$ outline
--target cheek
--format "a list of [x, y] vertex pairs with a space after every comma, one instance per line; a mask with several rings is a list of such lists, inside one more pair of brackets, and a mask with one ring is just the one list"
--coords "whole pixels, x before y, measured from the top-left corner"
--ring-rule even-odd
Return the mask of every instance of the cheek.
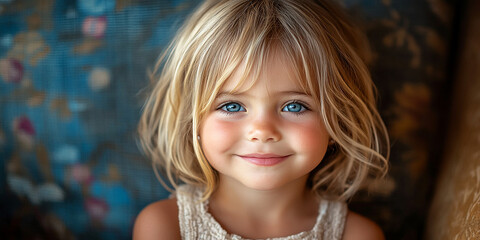
[[293, 141], [297, 148], [306, 153], [314, 154], [318, 156], [320, 154], [322, 158], [325, 153], [328, 145], [329, 136], [324, 126], [320, 125], [315, 122], [307, 122], [297, 126], [290, 131], [294, 133], [294, 137]]
[[201, 126], [201, 142], [202, 148], [207, 157], [212, 156], [216, 154], [226, 152], [232, 148], [238, 139], [240, 130], [238, 126], [232, 122], [224, 121], [217, 119], [212, 116], [208, 116], [205, 120]]

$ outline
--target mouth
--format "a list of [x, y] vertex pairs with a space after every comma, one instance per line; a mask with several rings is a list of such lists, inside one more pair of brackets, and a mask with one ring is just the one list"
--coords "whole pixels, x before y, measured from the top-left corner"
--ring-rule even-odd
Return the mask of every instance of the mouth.
[[282, 162], [286, 159], [292, 155], [286, 155], [266, 154], [247, 154], [245, 155], [236, 155], [238, 156], [246, 161], [259, 166], [272, 166], [278, 164]]

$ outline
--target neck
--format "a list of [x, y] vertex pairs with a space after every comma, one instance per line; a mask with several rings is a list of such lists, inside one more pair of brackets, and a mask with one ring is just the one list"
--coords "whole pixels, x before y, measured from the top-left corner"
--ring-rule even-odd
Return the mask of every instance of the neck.
[[[303, 178], [288, 184], [274, 189], [260, 190], [249, 188], [236, 181], [227, 177], [221, 176], [218, 187], [210, 199], [209, 211], [227, 230], [235, 233], [248, 232], [239, 226], [249, 226], [259, 229], [271, 229], [279, 233], [278, 229], [285, 230], [284, 235], [309, 230], [313, 227], [318, 211], [318, 207], [317, 200], [313, 193], [306, 187], [307, 177]], [[288, 229], [280, 226], [291, 225], [291, 221], [302, 221], [310, 223], [296, 229]], [[264, 235], [250, 235], [257, 238]]]
[[[284, 211], [287, 209], [294, 207], [304, 202], [306, 198], [308, 198], [310, 191], [307, 190], [306, 185], [306, 180], [302, 179], [279, 188], [264, 190], [260, 190], [249, 188], [239, 183], [235, 180], [225, 179], [229, 177], [224, 177], [220, 179], [218, 188], [212, 197], [212, 201], [219, 200], [227, 206], [235, 206], [235, 208], [242, 206], [253, 211], [256, 209], [262, 209], [262, 214], [268, 214], [268, 210]], [[227, 204], [229, 203], [235, 203], [233, 204]]]

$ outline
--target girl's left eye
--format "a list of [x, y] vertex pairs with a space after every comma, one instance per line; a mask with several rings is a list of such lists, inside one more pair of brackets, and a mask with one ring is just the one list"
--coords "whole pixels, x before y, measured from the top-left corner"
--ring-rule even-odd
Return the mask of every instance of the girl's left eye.
[[283, 107], [282, 111], [287, 112], [291, 112], [298, 113], [303, 112], [307, 110], [309, 110], [302, 104], [297, 102], [293, 102], [288, 104], [284, 107]]

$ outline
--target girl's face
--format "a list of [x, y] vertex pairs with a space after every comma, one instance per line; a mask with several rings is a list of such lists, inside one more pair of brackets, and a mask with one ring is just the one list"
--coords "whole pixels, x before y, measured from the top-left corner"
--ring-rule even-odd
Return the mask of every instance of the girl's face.
[[[242, 76], [242, 71], [237, 70], [225, 84], [217, 96], [212, 108], [203, 121], [200, 128], [201, 144], [204, 153], [211, 166], [218, 171], [221, 181], [230, 181], [253, 189], [264, 190], [272, 190], [294, 182], [301, 183], [306, 181], [310, 172], [320, 163], [325, 154], [329, 138], [320, 114], [313, 98], [305, 93], [293, 77], [293, 71], [282, 53], [277, 53], [265, 64], [265, 68], [256, 81], [250, 77], [235, 93], [231, 93]], [[251, 82], [255, 81], [252, 87]]]

